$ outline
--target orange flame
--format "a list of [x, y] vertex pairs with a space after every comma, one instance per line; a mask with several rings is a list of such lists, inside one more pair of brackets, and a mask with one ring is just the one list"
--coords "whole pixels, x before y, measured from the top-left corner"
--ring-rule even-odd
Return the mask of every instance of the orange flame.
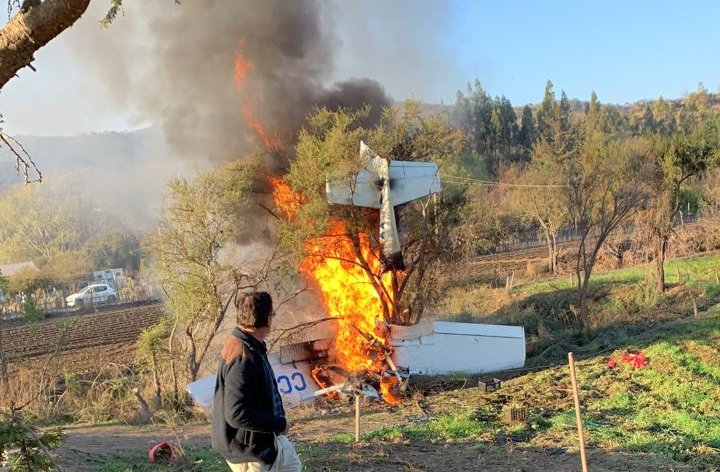
[[400, 398], [394, 394], [392, 390], [398, 385], [399, 381], [397, 377], [393, 376], [389, 376], [381, 378], [380, 388], [380, 392], [384, 400], [388, 403], [392, 404], [396, 404], [400, 402]]
[[[256, 134], [261, 140], [266, 149], [277, 151], [282, 150], [282, 144], [279, 136], [275, 134], [271, 136], [260, 121], [255, 117], [254, 110], [254, 98], [250, 92], [246, 92], [243, 98], [242, 108], [243, 118], [247, 126], [254, 130]], [[243, 52], [245, 45], [245, 40], [243, 37], [239, 42], [235, 58], [234, 67], [234, 75], [236, 84], [238, 88], [243, 89], [246, 84], [247, 78], [254, 65], [250, 60], [246, 58]]]
[[[349, 372], [354, 373], [381, 368], [381, 356], [374, 355], [380, 349], [388, 349], [385, 328], [384, 306], [392, 307], [396, 301], [390, 272], [378, 277], [381, 271], [380, 257], [372, 248], [368, 236], [360, 233], [356, 241], [349, 236], [342, 221], [331, 220], [329, 229], [324, 236], [306, 241], [306, 256], [299, 266], [304, 276], [316, 283], [320, 290], [321, 300], [329, 316], [337, 319], [338, 330], [334, 345], [340, 366]], [[288, 184], [278, 178], [271, 178], [276, 204], [286, 216], [291, 218], [300, 206], [300, 196], [291, 190]]]
[[288, 219], [292, 218], [300, 208], [302, 201], [302, 197], [299, 192], [294, 192], [287, 183], [278, 177], [267, 175], [272, 187], [273, 198], [276, 203], [276, 205], [282, 212], [284, 216]]

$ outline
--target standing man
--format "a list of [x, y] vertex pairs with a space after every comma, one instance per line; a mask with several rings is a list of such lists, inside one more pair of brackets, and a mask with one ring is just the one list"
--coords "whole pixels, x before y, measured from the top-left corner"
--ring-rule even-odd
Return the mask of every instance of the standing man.
[[272, 298], [267, 292], [254, 292], [238, 296], [236, 300], [237, 316], [237, 326], [222, 348], [219, 370], [217, 376], [213, 406], [212, 447], [225, 458], [233, 472], [301, 472], [301, 463], [294, 447], [285, 435], [290, 427], [290, 422], [286, 419], [281, 397], [277, 388], [275, 377], [266, 355], [267, 349], [264, 341], [269, 332], [273, 315]]

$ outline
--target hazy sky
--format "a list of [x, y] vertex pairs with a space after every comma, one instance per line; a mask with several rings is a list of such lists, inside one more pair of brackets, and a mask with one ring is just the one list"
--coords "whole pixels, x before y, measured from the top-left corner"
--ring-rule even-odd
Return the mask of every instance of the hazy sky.
[[[458, 89], [464, 89], [467, 82], [478, 79], [491, 94], [505, 94], [515, 106], [541, 101], [545, 80], [549, 79], [572, 98], [586, 99], [594, 89], [602, 102], [622, 103], [657, 97], [675, 98], [695, 89], [700, 81], [712, 92], [720, 87], [720, 63], [715, 59], [720, 45], [720, 2], [634, 1], [510, 1], [336, 0], [323, 2], [327, 12], [326, 27], [335, 38], [334, 69], [327, 81], [363, 77], [378, 80], [395, 100], [413, 98], [432, 103], [453, 103]], [[90, 59], [99, 53], [93, 41], [83, 41], [89, 28], [100, 28], [97, 23], [111, 0], [93, 0], [93, 5], [79, 23], [36, 54], [35, 73], [26, 68], [1, 91], [0, 106], [8, 131], [17, 134], [64, 135], [106, 130], [119, 130], [154, 125], [131, 103], [110, 96], [98, 67], [112, 67], [112, 60], [94, 67]], [[120, 18], [104, 33], [121, 38], [125, 32], [134, 32], [133, 41], [142, 42], [133, 23], [143, 19], [142, 0], [126, 0], [125, 18]], [[200, 18], [209, 28], [213, 28], [212, 18]], [[167, 0], [167, 9], [183, 8]], [[142, 81], [130, 86], [143, 87]]]

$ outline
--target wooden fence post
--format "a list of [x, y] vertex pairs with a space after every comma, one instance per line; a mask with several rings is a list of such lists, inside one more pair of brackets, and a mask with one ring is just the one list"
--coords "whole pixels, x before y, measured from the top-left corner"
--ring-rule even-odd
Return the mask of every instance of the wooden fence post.
[[580, 408], [579, 394], [575, 372], [575, 367], [573, 353], [569, 351], [568, 357], [571, 380], [573, 391], [577, 426], [580, 449], [581, 463], [583, 472], [588, 472], [588, 468], [585, 450], [585, 443]]

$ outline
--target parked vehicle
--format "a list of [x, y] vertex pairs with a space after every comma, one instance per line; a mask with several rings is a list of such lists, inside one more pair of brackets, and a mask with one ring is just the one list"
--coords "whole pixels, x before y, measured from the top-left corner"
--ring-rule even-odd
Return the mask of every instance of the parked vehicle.
[[117, 300], [117, 292], [111, 285], [103, 283], [98, 284], [93, 284], [86, 287], [76, 293], [70, 295], [65, 299], [67, 307], [82, 307], [86, 305], [93, 305], [105, 303], [115, 303]]

